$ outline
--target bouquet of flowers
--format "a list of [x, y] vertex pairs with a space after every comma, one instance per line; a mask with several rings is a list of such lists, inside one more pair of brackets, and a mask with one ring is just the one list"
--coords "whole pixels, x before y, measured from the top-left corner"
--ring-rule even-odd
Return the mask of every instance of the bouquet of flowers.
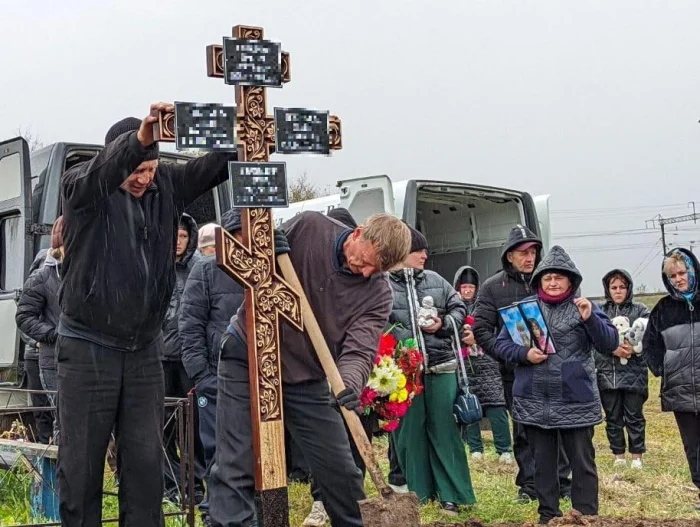
[[378, 415], [380, 428], [385, 431], [392, 432], [398, 427], [400, 419], [405, 415], [414, 398], [422, 392], [423, 388], [420, 375], [423, 367], [423, 357], [414, 338], [410, 338], [399, 342], [388, 331], [380, 338], [378, 353], [375, 359], [375, 363], [367, 384], [360, 396], [363, 413], [367, 415], [373, 411]]

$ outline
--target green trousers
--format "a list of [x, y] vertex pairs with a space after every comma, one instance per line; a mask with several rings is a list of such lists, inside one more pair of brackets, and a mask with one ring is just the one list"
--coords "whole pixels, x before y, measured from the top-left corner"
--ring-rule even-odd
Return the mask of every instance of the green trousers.
[[[500, 455], [507, 452], [512, 452], [511, 439], [511, 435], [509, 423], [509, 419], [506, 407], [487, 407], [483, 409], [484, 417], [490, 421], [496, 453]], [[484, 453], [484, 446], [482, 440], [480, 422], [467, 425], [462, 425], [462, 438], [469, 446], [470, 453], [479, 452]]]
[[417, 494], [422, 503], [431, 500], [453, 503], [457, 505], [467, 505], [476, 503], [466, 455], [459, 428], [454, 418], [452, 409], [457, 393], [457, 378], [455, 373], [424, 375], [425, 391], [416, 397], [394, 434], [396, 453], [409, 489]]

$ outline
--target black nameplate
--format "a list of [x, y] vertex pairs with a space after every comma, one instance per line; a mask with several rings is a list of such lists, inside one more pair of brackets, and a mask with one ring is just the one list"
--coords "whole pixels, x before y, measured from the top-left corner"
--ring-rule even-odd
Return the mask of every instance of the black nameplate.
[[229, 161], [229, 173], [232, 192], [232, 203], [234, 207], [268, 208], [277, 207], [288, 207], [288, 201], [286, 171], [286, 164], [282, 162], [270, 162], [262, 163]]
[[282, 87], [281, 55], [281, 48], [279, 43], [265, 40], [259, 40], [224, 38], [223, 48], [224, 60], [224, 76], [226, 84], [253, 86]]
[[319, 111], [301, 108], [274, 108], [275, 130], [275, 152], [282, 154], [330, 154], [329, 133], [329, 112]]
[[235, 140], [235, 106], [226, 106], [221, 104], [209, 103], [175, 102], [175, 124], [176, 146], [177, 150], [195, 149], [218, 150], [235, 150], [237, 146]]

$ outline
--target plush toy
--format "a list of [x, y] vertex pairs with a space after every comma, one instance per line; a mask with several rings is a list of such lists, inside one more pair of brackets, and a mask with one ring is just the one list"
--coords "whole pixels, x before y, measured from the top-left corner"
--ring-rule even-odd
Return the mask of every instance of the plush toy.
[[434, 325], [435, 321], [432, 317], [438, 317], [438, 312], [434, 305], [434, 299], [430, 296], [425, 296], [422, 301], [422, 305], [418, 310], [418, 325], [421, 327], [428, 327]]
[[642, 340], [648, 324], [648, 318], [638, 318], [627, 331], [625, 334], [625, 338], [633, 347], [635, 354], [639, 355], [642, 351]]
[[[629, 318], [624, 316], [618, 316], [611, 319], [611, 321], [617, 330], [619, 337], [619, 343], [621, 347], [623, 345], [626, 338], [627, 331], [630, 329], [630, 325]], [[620, 363], [623, 365], [627, 364], [628, 360], [620, 357]]]

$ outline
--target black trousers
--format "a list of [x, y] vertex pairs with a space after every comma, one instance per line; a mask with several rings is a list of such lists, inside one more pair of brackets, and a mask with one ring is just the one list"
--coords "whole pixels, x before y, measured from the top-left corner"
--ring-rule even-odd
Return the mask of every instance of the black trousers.
[[[301, 483], [308, 483], [311, 479], [310, 471], [300, 448], [292, 438], [287, 428], [285, 428], [285, 459], [287, 470], [287, 474], [288, 480]], [[313, 484], [312, 482], [312, 496], [313, 494]]]
[[207, 486], [207, 493], [204, 500], [199, 504], [199, 508], [203, 515], [208, 514], [209, 504], [208, 499], [209, 475], [211, 467], [213, 463], [216, 444], [215, 438], [216, 422], [216, 411], [217, 381], [216, 376], [211, 375], [202, 380], [195, 386], [195, 390], [197, 405], [198, 428], [199, 440], [201, 444], [203, 461], [205, 469], [203, 478]]
[[526, 426], [526, 432], [534, 456], [535, 466], [535, 487], [539, 504], [538, 511], [541, 521], [547, 521], [562, 514], [559, 504], [561, 494], [558, 475], [559, 469], [558, 450], [562, 445], [571, 461], [572, 474], [571, 487], [572, 507], [585, 515], [598, 515], [598, 480], [593, 441], [594, 427], [566, 429], [545, 429], [533, 426]]
[[[214, 527], [250, 527], [254, 517], [254, 455], [253, 451], [247, 347], [238, 337], [230, 336], [224, 344], [218, 370], [218, 386], [216, 428], [216, 452], [209, 480], [209, 518]], [[346, 431], [340, 413], [330, 406], [330, 395], [327, 380], [283, 386], [285, 424], [304, 456], [323, 497], [323, 502], [333, 525], [347, 527], [362, 527], [362, 522], [358, 502], [365, 498], [362, 476], [353, 459]]]
[[[184, 495], [186, 491], [180, 488], [181, 476], [181, 462], [179, 450], [179, 427], [177, 422], [174, 418], [175, 408], [171, 407], [165, 409], [164, 445], [166, 457], [164, 465], [165, 495], [171, 499], [179, 499], [178, 490]], [[165, 397], [186, 398], [193, 385], [188, 376], [181, 361], [163, 361]], [[192, 409], [195, 413], [194, 453], [195, 494], [199, 494], [203, 497], [204, 489], [202, 480], [205, 470], [205, 463], [203, 449], [198, 429], [196, 414], [197, 410], [196, 406]]]
[[[53, 416], [51, 411], [38, 411], [34, 413], [34, 421], [33, 438], [31, 434], [29, 438], [39, 443], [48, 444], [53, 433]], [[27, 388], [30, 390], [44, 390], [41, 380], [39, 364], [38, 360], [30, 359], [25, 359], [25, 367], [27, 378]], [[47, 407], [51, 406], [48, 396], [44, 394], [31, 394], [31, 404], [35, 407]]]
[[[630, 454], [642, 454], [646, 451], [645, 444], [645, 431], [646, 423], [643, 411], [643, 406], [649, 395], [623, 390], [605, 390], [600, 392], [601, 400], [606, 418], [606, 432], [611, 450], [617, 456], [625, 453], [628, 445]], [[625, 427], [627, 431], [627, 445], [625, 439]]]
[[[532, 499], [536, 499], [535, 482], [535, 460], [526, 433], [526, 427], [520, 423], [512, 420], [513, 430], [513, 452], [518, 468], [515, 482], [520, 492], [526, 494]], [[568, 497], [571, 492], [571, 468], [567, 454], [563, 448], [563, 444], [560, 440], [559, 449], [559, 456], [558, 473], [560, 493], [560, 497]], [[512, 396], [513, 380], [503, 379], [504, 390], [507, 408], [512, 416]]]
[[392, 432], [389, 436], [389, 440], [388, 455], [390, 468], [388, 479], [389, 484], [396, 486], [402, 486], [407, 485], [407, 481], [400, 466], [398, 456], [396, 453], [396, 448], [394, 435]]
[[124, 352], [106, 348], [84, 340], [58, 336], [58, 364], [59, 411], [61, 422], [61, 439], [57, 469], [61, 519], [63, 527], [97, 527], [101, 523], [103, 478], [106, 454], [111, 432], [115, 428], [119, 482], [119, 527], [160, 527], [164, 525], [162, 512], [163, 482], [163, 456], [162, 443], [164, 388], [162, 361], [163, 343], [161, 338], [147, 348], [136, 352]]
[[694, 485], [700, 489], [700, 415], [688, 412], [673, 412], [678, 426], [691, 475], [692, 480]]

